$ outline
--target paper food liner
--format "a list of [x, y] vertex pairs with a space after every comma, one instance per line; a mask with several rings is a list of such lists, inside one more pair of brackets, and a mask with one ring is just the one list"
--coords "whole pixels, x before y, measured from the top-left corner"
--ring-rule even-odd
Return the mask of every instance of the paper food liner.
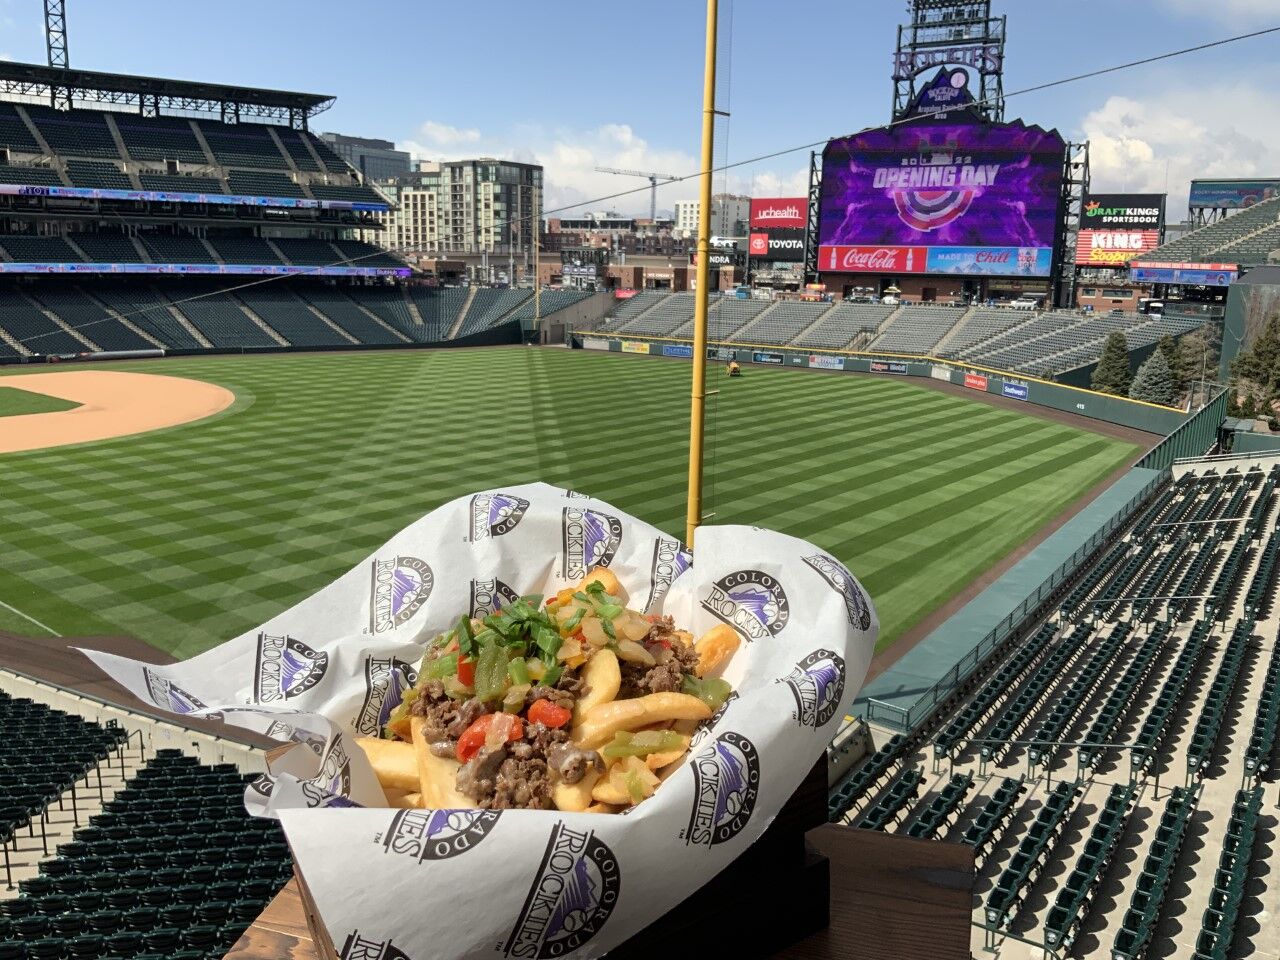
[[[803, 540], [750, 526], [704, 526], [698, 530], [696, 562], [677, 540], [601, 501], [542, 483], [463, 496], [426, 515], [333, 583], [263, 625], [185, 662], [158, 667], [95, 651], [83, 652], [120, 684], [166, 712], [217, 718], [295, 745], [245, 792], [249, 812], [278, 817], [324, 924], [343, 960], [421, 960], [449, 957], [595, 957], [622, 943], [713, 878], [762, 834], [826, 747], [866, 675], [879, 625], [866, 593], [842, 563]], [[548, 594], [577, 581], [595, 565], [609, 566], [629, 593], [628, 607], [668, 615], [696, 636], [724, 621], [744, 638], [723, 675], [735, 690], [729, 702], [697, 731], [688, 757], [651, 798], [622, 816], [519, 810], [388, 810], [374, 773], [352, 735], [376, 735], [414, 677], [428, 640], [453, 627], [462, 611], [481, 618], [517, 595]]]

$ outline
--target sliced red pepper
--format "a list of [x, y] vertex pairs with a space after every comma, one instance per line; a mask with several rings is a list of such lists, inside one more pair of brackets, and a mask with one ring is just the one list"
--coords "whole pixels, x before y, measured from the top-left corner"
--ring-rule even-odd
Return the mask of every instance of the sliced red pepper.
[[510, 743], [522, 739], [524, 734], [524, 726], [519, 717], [500, 713], [496, 714], [485, 714], [472, 723], [463, 733], [459, 739], [456, 748], [457, 759], [464, 764], [480, 752], [486, 741], [490, 727], [500, 718], [505, 722], [510, 722], [506, 742]]
[[528, 720], [532, 723], [540, 723], [549, 728], [557, 729], [568, 723], [572, 715], [571, 711], [555, 704], [545, 698], [538, 698], [529, 708], [527, 712]]
[[475, 673], [475, 663], [474, 659], [460, 657], [458, 664], [458, 679], [461, 684], [468, 687], [474, 687]]

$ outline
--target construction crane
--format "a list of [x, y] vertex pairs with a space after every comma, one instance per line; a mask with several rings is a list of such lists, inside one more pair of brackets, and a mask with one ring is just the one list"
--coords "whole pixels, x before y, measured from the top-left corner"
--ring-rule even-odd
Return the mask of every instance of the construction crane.
[[656, 189], [659, 182], [666, 182], [681, 179], [677, 176], [659, 173], [602, 167], [595, 167], [596, 172], [627, 176], [644, 178], [649, 180], [651, 187], [650, 219], [656, 219]]

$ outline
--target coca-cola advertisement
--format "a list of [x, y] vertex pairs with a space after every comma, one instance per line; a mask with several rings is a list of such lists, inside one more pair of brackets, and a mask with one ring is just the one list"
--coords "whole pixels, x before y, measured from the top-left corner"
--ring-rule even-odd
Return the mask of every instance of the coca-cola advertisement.
[[1016, 122], [1002, 124], [933, 122], [925, 119], [830, 141], [824, 151], [819, 234], [821, 267], [827, 269], [827, 248], [937, 249], [958, 247], [973, 251], [987, 247], [1018, 250], [1004, 270], [998, 260], [984, 261], [973, 255], [967, 262], [985, 264], [984, 272], [1048, 276], [1059, 220], [1065, 143], [1058, 132]]
[[826, 272], [885, 273], [927, 273], [928, 247], [878, 246], [825, 246], [820, 249], [819, 270]]
[[808, 199], [803, 197], [789, 198], [755, 198], [750, 201], [750, 226], [752, 230], [803, 229], [806, 225], [808, 209]]

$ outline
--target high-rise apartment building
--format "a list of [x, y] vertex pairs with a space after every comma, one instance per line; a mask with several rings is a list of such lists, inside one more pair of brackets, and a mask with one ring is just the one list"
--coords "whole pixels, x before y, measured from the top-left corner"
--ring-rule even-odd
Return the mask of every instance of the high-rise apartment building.
[[362, 173], [366, 180], [379, 181], [393, 178], [411, 172], [411, 157], [408, 152], [397, 150], [393, 142], [384, 140], [350, 136], [336, 133], [323, 133], [319, 135], [341, 157]]
[[[750, 198], [729, 194], [717, 194], [712, 199], [711, 226], [711, 236], [730, 237], [745, 236], [750, 219]], [[674, 206], [674, 232], [676, 236], [696, 238], [699, 224], [700, 205], [699, 201], [679, 201]]]
[[378, 216], [387, 225], [382, 240], [388, 248], [446, 254], [497, 253], [521, 254], [532, 250], [542, 212], [543, 168], [537, 165], [487, 158], [420, 163], [419, 169], [378, 184], [396, 203], [396, 210]]

